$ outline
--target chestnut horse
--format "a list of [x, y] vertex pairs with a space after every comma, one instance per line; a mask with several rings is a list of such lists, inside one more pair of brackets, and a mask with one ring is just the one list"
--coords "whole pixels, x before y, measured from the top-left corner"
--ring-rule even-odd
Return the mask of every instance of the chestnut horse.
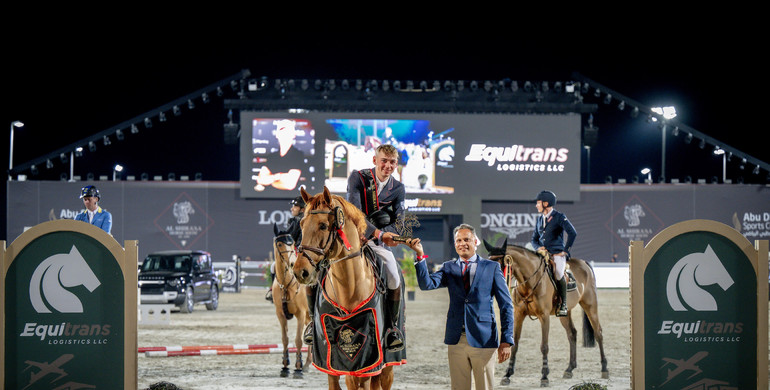
[[[312, 197], [302, 187], [301, 194], [306, 203], [305, 215], [301, 222], [302, 232], [302, 241], [299, 247], [300, 256], [295, 263], [294, 272], [300, 282], [307, 284], [318, 283], [319, 294], [324, 294], [334, 301], [339, 308], [346, 313], [352, 312], [375, 293], [377, 282], [373, 269], [363, 251], [361, 238], [366, 227], [365, 217], [359, 209], [339, 196], [330, 194], [328, 188], [324, 187], [324, 191]], [[379, 372], [368, 374], [372, 376], [344, 375], [347, 389], [390, 389], [394, 381], [393, 365], [385, 365]], [[327, 371], [328, 389], [341, 389], [338, 376]], [[318, 274], [326, 269], [326, 276], [323, 283], [317, 280]], [[316, 335], [314, 343], [321, 342]], [[316, 302], [316, 311], [320, 310]], [[320, 369], [318, 364], [314, 363], [315, 367]]]
[[[507, 244], [507, 238], [501, 247], [495, 247], [484, 241], [490, 259], [500, 262], [509, 279], [514, 308], [514, 344], [508, 369], [501, 384], [506, 385], [510, 383], [510, 378], [514, 373], [515, 362], [524, 318], [539, 319], [541, 326], [541, 339], [542, 367], [541, 387], [549, 386], [548, 343], [550, 316], [555, 315], [556, 304], [554, 300], [555, 288], [546, 265], [546, 260], [538, 253], [523, 247]], [[569, 364], [562, 377], [571, 379], [573, 370], [576, 366], [576, 344], [577, 332], [571, 317], [572, 309], [579, 303], [583, 310], [583, 331], [584, 347], [594, 347], [594, 341], [598, 342], [600, 353], [601, 371], [603, 379], [609, 377], [603, 343], [603, 336], [598, 314], [598, 303], [595, 276], [591, 267], [586, 261], [569, 257], [568, 268], [576, 279], [576, 288], [568, 291], [567, 298], [568, 316], [558, 317], [566, 331], [570, 347]]]
[[296, 350], [296, 360], [293, 378], [302, 378], [311, 360], [311, 352], [308, 351], [307, 360], [303, 366], [302, 357], [302, 333], [306, 325], [311, 321], [306, 294], [306, 286], [298, 282], [293, 273], [293, 267], [297, 257], [292, 236], [286, 232], [280, 231], [275, 224], [273, 246], [275, 266], [275, 278], [272, 283], [273, 300], [277, 317], [281, 326], [283, 354], [281, 377], [287, 377], [289, 373], [289, 350], [288, 321], [296, 317], [297, 327], [294, 342]]

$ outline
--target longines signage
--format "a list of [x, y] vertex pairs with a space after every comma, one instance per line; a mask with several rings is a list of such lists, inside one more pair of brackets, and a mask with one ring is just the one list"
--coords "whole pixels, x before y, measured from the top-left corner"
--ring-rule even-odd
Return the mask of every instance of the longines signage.
[[136, 308], [137, 250], [136, 241], [127, 241], [127, 248], [123, 248], [108, 234], [93, 225], [73, 220], [58, 220], [39, 224], [24, 233], [5, 250], [5, 242], [1, 241], [2, 250], [2, 287], [0, 305], [3, 315], [1, 324], [3, 343], [0, 381], [5, 389], [66, 389], [83, 388], [136, 389], [136, 330], [137, 312]]
[[768, 241], [756, 241], [754, 248], [745, 237], [727, 225], [707, 220], [693, 220], [676, 224], [660, 232], [645, 246], [639, 241], [633, 241], [630, 249], [631, 267], [633, 385], [637, 389], [730, 388], [741, 389], [768, 388], [768, 283]]

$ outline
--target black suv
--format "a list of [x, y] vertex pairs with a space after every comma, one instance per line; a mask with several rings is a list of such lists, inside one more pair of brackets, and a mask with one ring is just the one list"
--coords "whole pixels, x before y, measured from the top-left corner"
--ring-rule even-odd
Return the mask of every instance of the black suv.
[[216, 310], [218, 306], [219, 288], [218, 279], [212, 267], [212, 262], [210, 253], [203, 251], [162, 251], [148, 254], [139, 270], [138, 281], [140, 292], [140, 304], [173, 304], [180, 308], [180, 312], [191, 313], [195, 303], [205, 303], [207, 310]]

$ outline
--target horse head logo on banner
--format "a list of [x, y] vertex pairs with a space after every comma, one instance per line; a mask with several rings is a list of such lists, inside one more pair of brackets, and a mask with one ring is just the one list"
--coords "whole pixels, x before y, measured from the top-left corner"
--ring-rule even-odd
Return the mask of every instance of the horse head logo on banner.
[[701, 287], [716, 284], [725, 291], [735, 283], [709, 244], [704, 252], [692, 253], [681, 258], [673, 267], [668, 277], [666, 290], [668, 301], [672, 309], [676, 311], [688, 311], [687, 307], [697, 311], [718, 311], [717, 302], [711, 294]]
[[61, 313], [83, 313], [83, 306], [79, 298], [66, 288], [84, 285], [91, 293], [101, 284], [74, 244], [69, 253], [62, 253], [53, 255], [41, 262], [34, 272], [30, 280], [29, 294], [32, 305], [38, 313], [51, 313], [49, 306]]

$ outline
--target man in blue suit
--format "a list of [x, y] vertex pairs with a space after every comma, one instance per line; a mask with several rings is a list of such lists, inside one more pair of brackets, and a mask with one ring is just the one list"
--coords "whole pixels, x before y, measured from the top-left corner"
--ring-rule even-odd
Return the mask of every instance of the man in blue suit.
[[[430, 273], [425, 260], [428, 256], [424, 254], [419, 238], [407, 240], [407, 244], [416, 252], [415, 266], [418, 283], [421, 290], [430, 290], [444, 287], [448, 289], [450, 300], [446, 324], [444, 343], [448, 345], [448, 356], [452, 389], [470, 389], [472, 379], [475, 383], [475, 389], [493, 389], [495, 364], [504, 362], [510, 357], [513, 340], [513, 308], [510, 294], [501, 270], [499, 263], [482, 258], [475, 253], [479, 241], [472, 226], [464, 223], [454, 228], [455, 247], [460, 259], [444, 262], [438, 271]], [[491, 297], [496, 298], [501, 318], [501, 342], [498, 342], [497, 326]], [[497, 350], [497, 362], [492, 358]]]
[[96, 226], [100, 228], [111, 235], [112, 217], [110, 213], [99, 206], [100, 196], [98, 189], [94, 185], [89, 185], [82, 188], [80, 197], [83, 201], [86, 210], [76, 215], [75, 220], [86, 222]]

